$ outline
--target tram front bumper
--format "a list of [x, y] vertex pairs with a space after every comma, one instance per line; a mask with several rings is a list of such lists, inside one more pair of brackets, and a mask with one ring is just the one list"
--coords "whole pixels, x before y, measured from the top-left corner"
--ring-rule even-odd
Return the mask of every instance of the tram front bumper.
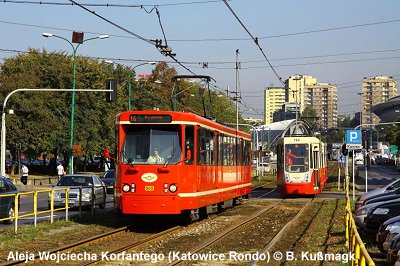
[[179, 198], [178, 196], [148, 196], [126, 195], [122, 195], [122, 213], [125, 214], [180, 214], [181, 212]]

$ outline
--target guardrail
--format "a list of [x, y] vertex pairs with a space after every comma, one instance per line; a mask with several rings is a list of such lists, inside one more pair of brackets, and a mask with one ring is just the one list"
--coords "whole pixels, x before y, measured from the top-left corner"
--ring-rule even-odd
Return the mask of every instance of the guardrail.
[[[13, 204], [14, 212], [12, 216], [4, 218], [0, 218], [0, 222], [9, 221], [14, 223], [14, 232], [17, 233], [18, 229], [18, 220], [21, 218], [34, 216], [34, 226], [37, 227], [37, 219], [40, 214], [50, 213], [50, 223], [54, 223], [54, 212], [59, 211], [65, 210], [65, 220], [68, 221], [69, 217], [69, 209], [73, 207], [69, 206], [70, 202], [69, 198], [69, 192], [71, 188], [67, 187], [65, 188], [58, 188], [34, 191], [22, 192], [15, 194], [6, 194], [0, 195], [0, 198], [13, 197]], [[31, 213], [20, 214], [20, 200], [21, 196], [27, 196], [32, 194], [33, 198], [33, 209]], [[49, 204], [48, 209], [44, 210], [38, 210], [38, 195], [41, 193], [49, 193]], [[63, 200], [65, 205], [61, 207], [55, 208], [54, 205], [54, 200], [55, 196], [60, 197], [59, 193], [55, 193], [58, 191], [64, 191], [65, 198]], [[94, 216], [94, 210], [93, 206], [95, 206], [94, 187], [90, 187], [91, 189], [91, 201], [89, 206], [91, 211], [91, 215]], [[82, 217], [82, 189], [86, 187], [79, 186], [79, 205], [77, 206], [79, 209], [79, 216]], [[104, 207], [107, 202], [105, 197], [103, 197], [103, 203]], [[105, 196], [106, 187], [102, 186]], [[106, 212], [106, 208], [104, 208], [104, 215]]]
[[359, 234], [353, 217], [350, 203], [349, 190], [349, 177], [347, 174], [346, 179], [346, 210], [345, 219], [346, 245], [347, 250], [353, 254], [354, 254], [354, 260], [351, 261], [351, 265], [358, 265], [362, 266], [366, 265], [371, 266], [375, 266], [374, 262], [370, 256]]

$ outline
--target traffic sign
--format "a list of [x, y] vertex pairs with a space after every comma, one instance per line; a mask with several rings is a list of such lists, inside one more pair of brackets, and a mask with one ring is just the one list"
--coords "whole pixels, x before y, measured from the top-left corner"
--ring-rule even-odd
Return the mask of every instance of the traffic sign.
[[346, 135], [346, 143], [349, 144], [361, 144], [361, 131], [359, 130], [347, 130]]
[[346, 149], [351, 150], [357, 150], [362, 149], [362, 145], [361, 143], [359, 144], [351, 144], [347, 143], [346, 145]]

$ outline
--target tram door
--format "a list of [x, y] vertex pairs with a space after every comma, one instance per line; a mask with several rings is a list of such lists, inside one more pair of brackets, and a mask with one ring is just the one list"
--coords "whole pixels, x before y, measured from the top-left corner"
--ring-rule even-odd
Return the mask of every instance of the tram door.
[[314, 169], [313, 168], [314, 176], [314, 188], [319, 188], [320, 184], [319, 183], [319, 175], [320, 161], [319, 159], [320, 155], [319, 146], [317, 145], [312, 144], [313, 159], [313, 163]]

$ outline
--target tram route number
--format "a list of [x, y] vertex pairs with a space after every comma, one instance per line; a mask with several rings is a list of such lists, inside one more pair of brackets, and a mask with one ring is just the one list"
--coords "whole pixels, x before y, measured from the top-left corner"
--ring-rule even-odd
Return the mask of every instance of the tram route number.
[[154, 191], [154, 186], [145, 186], [145, 191]]

